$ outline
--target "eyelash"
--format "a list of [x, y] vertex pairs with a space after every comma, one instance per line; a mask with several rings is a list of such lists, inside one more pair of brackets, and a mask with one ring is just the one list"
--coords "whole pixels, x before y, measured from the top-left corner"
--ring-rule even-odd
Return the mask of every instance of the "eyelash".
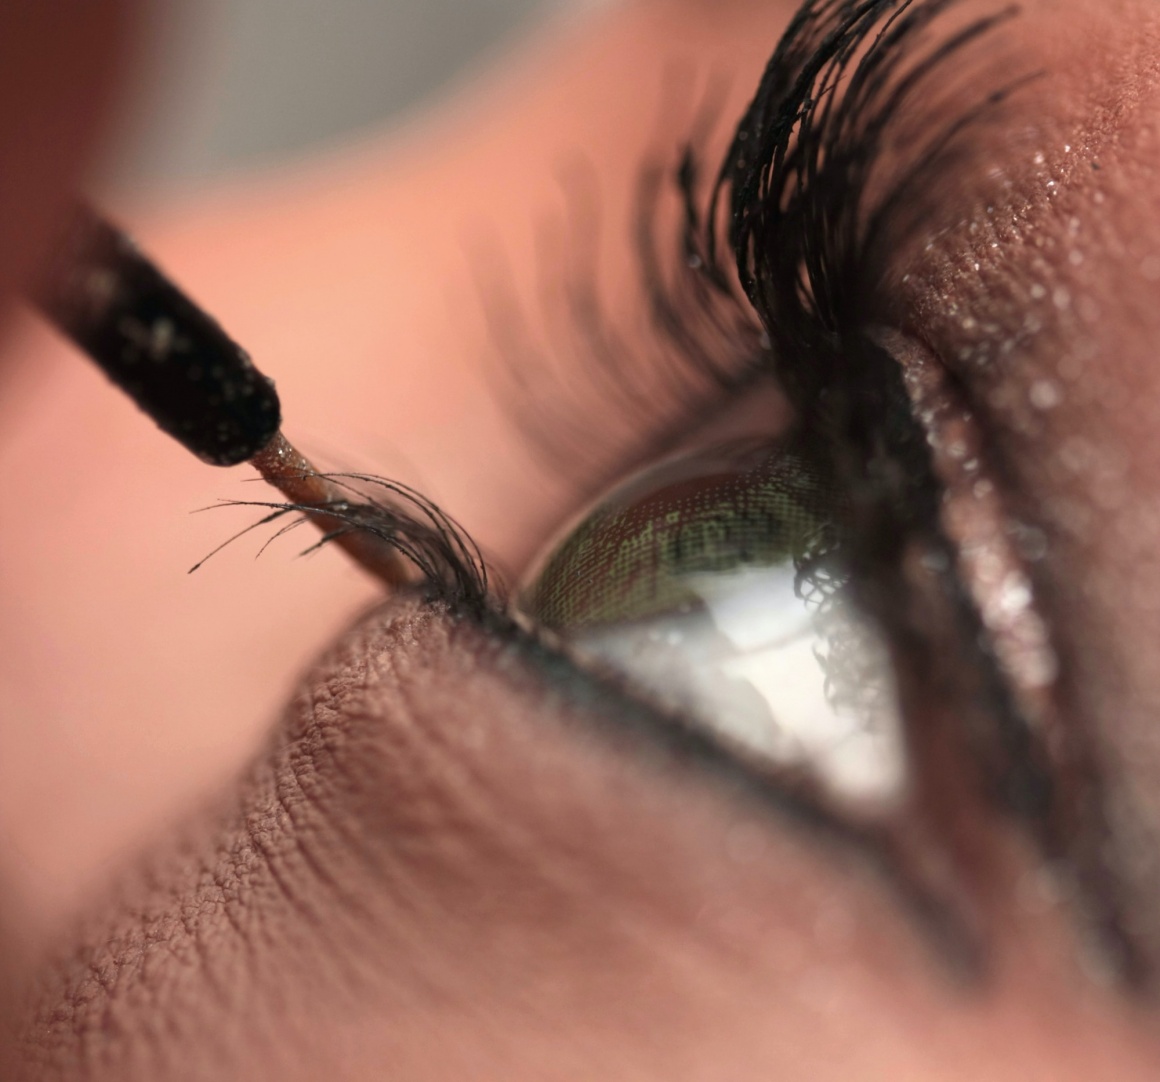
[[[899, 71], [921, 31], [959, 0], [906, 0], [891, 14], [892, 0], [806, 0], [778, 47], [708, 193], [702, 189], [701, 135], [688, 140], [674, 169], [651, 160], [642, 171], [637, 191], [636, 242], [639, 276], [650, 321], [650, 356], [634, 361], [606, 321], [597, 298], [593, 262], [582, 255], [562, 285], [566, 314], [584, 359], [580, 385], [528, 387], [528, 372], [543, 368], [526, 344], [517, 305], [493, 281], [483, 284], [493, 338], [508, 366], [500, 399], [546, 461], [574, 471], [592, 442], [593, 416], [601, 415], [601, 443], [614, 442], [613, 426], [637, 433], [657, 416], [668, 419], [618, 457], [612, 470], [586, 472], [584, 495], [603, 489], [612, 478], [662, 455], [697, 420], [770, 378], [792, 398], [803, 428], [817, 427], [820, 391], [878, 395], [879, 389], [848, 358], [879, 292], [874, 276], [874, 240], [884, 240], [886, 212], [926, 179], [934, 192], [945, 153], [882, 197], [867, 236], [855, 236], [868, 176], [880, 155], [899, 103], [889, 102], [866, 123], [845, 126], [849, 95], [838, 95], [835, 84], [857, 49], [881, 23], [899, 33], [873, 45], [886, 77]], [[351, 500], [325, 509], [350, 530], [368, 531], [412, 558], [432, 595], [474, 615], [496, 607], [495, 589], [501, 581], [453, 519], [413, 489], [378, 477], [338, 473], [329, 476], [351, 490]], [[981, 21], [919, 62], [928, 76], [1007, 15]], [[230, 501], [228, 505], [265, 507], [270, 513], [223, 544], [265, 525], [319, 508], [283, 502]], [[679, 201], [682, 227], [666, 235], [676, 244], [662, 255], [658, 219], [666, 182]], [[634, 386], [634, 372], [663, 373], [662, 385]], [[913, 428], [903, 396], [892, 404], [902, 428]], [[834, 368], [824, 384], [816, 379], [822, 359]], [[729, 195], [729, 228], [722, 229], [722, 200]], [[978, 117], [969, 112], [955, 125], [956, 135]], [[338, 536], [336, 530], [304, 551], [313, 552]], [[792, 206], [779, 206], [781, 195], [796, 189]], [[777, 254], [775, 259], [753, 263], [758, 251]], [[841, 102], [833, 111], [818, 109], [822, 100]], [[296, 520], [278, 529], [275, 538], [297, 525]], [[579, 221], [576, 239], [592, 222]]]
[[[933, 221], [946, 176], [977, 147], [976, 136], [1024, 80], [1009, 83], [951, 119], [934, 124], [920, 107], [904, 127], [899, 117], [947, 66], [1016, 13], [1011, 9], [976, 21], [931, 48], [924, 35], [958, 0], [806, 0], [776, 50], [720, 168], [706, 191], [696, 138], [680, 152], [675, 171], [648, 164], [638, 188], [637, 251], [644, 299], [654, 334], [649, 373], [663, 372], [659, 409], [634, 381], [633, 366], [597, 304], [592, 263], [583, 257], [563, 284], [564, 303], [588, 360], [581, 387], [537, 395], [514, 369], [507, 372], [516, 417], [546, 459], [574, 463], [576, 446], [591, 443], [593, 411], [577, 407], [577, 396], [599, 405], [601, 423], [622, 433], [640, 430], [642, 407], [667, 420], [627, 452], [633, 463], [655, 458], [710, 407], [733, 400], [758, 381], [772, 380], [794, 405], [799, 430], [813, 437], [821, 471], [858, 511], [846, 560], [856, 597], [918, 671], [929, 648], [899, 599], [915, 592], [901, 568], [908, 547], [917, 539], [946, 566], [934, 591], [965, 667], [989, 697], [990, 730], [971, 747], [989, 784], [1017, 795], [999, 810], [1019, 823], [1045, 857], [1070, 860], [1078, 877], [1093, 880], [1081, 892], [1102, 947], [1127, 983], [1142, 978], [1119, 911], [1114, 870], [1080, 850], [1092, 833], [1073, 847], [1059, 831], [1074, 808], [1058, 795], [1049, 763], [1019, 712], [994, 656], [981, 643], [978, 607], [953, 571], [956, 553], [939, 526], [940, 483], [897, 363], [867, 333], [891, 309], [884, 257]], [[337, 475], [363, 494], [329, 512], [355, 529], [368, 530], [416, 559], [432, 595], [500, 630], [508, 626], [477, 549], [452, 520], [419, 494], [375, 477]], [[529, 351], [518, 313], [492, 282], [489, 294], [493, 336], [502, 353], [527, 363]], [[681, 217], [672, 254], [662, 255], [660, 209], [666, 191], [677, 196]], [[891, 151], [903, 148], [914, 165], [882, 186], [879, 171]], [[266, 523], [316, 508], [270, 503]], [[997, 746], [999, 762], [980, 765]]]
[[[662, 362], [668, 402], [678, 415], [631, 450], [632, 463], [653, 459], [696, 419], [769, 377], [791, 398], [803, 428], [827, 428], [834, 396], [876, 398], [884, 372], [866, 358], [864, 330], [881, 304], [878, 251], [920, 223], [937, 197], [917, 198], [922, 192], [938, 192], [941, 172], [972, 148], [962, 137], [1015, 88], [1013, 83], [926, 140], [919, 165], [881, 196], [862, 226], [869, 178], [893, 132], [901, 98], [883, 93], [897, 84], [924, 31], [957, 0], [806, 0], [780, 42], [708, 193], [703, 190], [698, 138], [688, 141], [674, 170], [649, 162], [638, 184], [636, 244], [640, 277], [656, 345], [670, 348]], [[412, 558], [435, 597], [481, 613], [496, 582], [474, 542], [436, 505], [409, 487], [368, 474], [327, 474], [351, 492], [351, 499], [325, 509], [349, 529], [370, 532]], [[572, 325], [586, 350], [588, 393], [639, 431], [643, 398], [632, 382], [632, 362], [597, 342], [612, 342], [593, 289], [595, 273], [586, 261], [562, 285]], [[574, 400], [589, 395], [574, 386], [557, 395], [517, 389], [513, 413], [526, 425], [545, 414], [549, 420], [529, 433], [548, 457], [575, 462], [570, 432], [591, 443], [593, 420]], [[934, 72], [1015, 13], [1011, 10], [973, 23], [949, 42], [921, 56], [905, 74], [911, 92], [924, 86]], [[661, 255], [656, 218], [666, 177], [679, 198], [682, 220], [672, 258]], [[518, 306], [506, 304], [493, 286], [492, 331], [501, 344], [518, 339]], [[292, 514], [318, 510], [317, 505], [231, 500], [230, 505], [266, 507], [271, 513], [226, 542]], [[892, 400], [895, 424], [922, 445], [903, 391]], [[900, 225], [892, 219], [907, 199], [921, 208]], [[864, 101], [854, 93], [870, 73], [881, 79]], [[908, 474], [923, 472], [926, 452], [912, 449]], [[859, 63], [858, 50], [877, 28], [879, 36]], [[843, 94], [836, 86], [851, 68], [854, 76]], [[721, 229], [723, 203], [728, 196], [728, 228]], [[305, 551], [313, 551], [334, 539], [329, 535]], [[566, 398], [565, 415], [551, 407]], [[876, 423], [861, 438], [880, 434]], [[632, 465], [621, 459], [617, 474]]]
[[351, 494], [348, 501], [304, 504], [291, 502], [223, 500], [205, 511], [223, 507], [257, 507], [268, 511], [261, 519], [228, 538], [190, 569], [191, 574], [224, 548], [253, 531], [291, 517], [262, 546], [261, 552], [273, 541], [301, 525], [310, 523], [319, 510], [342, 525], [330, 530], [300, 554], [308, 555], [349, 533], [360, 532], [370, 535], [403, 555], [418, 572], [419, 580], [430, 596], [467, 615], [482, 619], [496, 606], [491, 575], [481, 550], [461, 526], [435, 503], [409, 486], [369, 474], [341, 472], [320, 475]]

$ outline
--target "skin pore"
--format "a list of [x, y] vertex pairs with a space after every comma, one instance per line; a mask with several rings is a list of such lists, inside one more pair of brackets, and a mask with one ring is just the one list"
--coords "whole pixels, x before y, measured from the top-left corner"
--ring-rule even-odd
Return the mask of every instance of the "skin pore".
[[[45, 977], [26, 1037], [34, 1077], [702, 1079], [1149, 1079], [1160, 1069], [1152, 1003], [1107, 985], [1083, 958], [1066, 907], [1041, 888], [1036, 857], [1008, 839], [996, 843], [967, 908], [989, 947], [982, 983], [958, 978], [896, 894], [851, 848], [786, 819], [735, 781], [613, 723], [625, 706], [532, 648], [405, 597], [360, 620], [306, 675], [272, 738], [269, 725], [305, 665], [376, 592], [332, 553], [305, 565], [229, 551], [191, 580], [182, 575], [230, 526], [183, 512], [231, 494], [232, 479], [188, 462], [43, 331], [17, 317], [0, 374], [6, 551], [0, 574], [0, 783], [9, 873], [37, 918], [14, 916], [20, 939], [74, 959]], [[125, 211], [150, 249], [278, 379], [291, 435], [422, 485], [506, 567], [519, 567], [575, 501], [575, 485], [546, 475], [487, 390], [488, 340], [463, 242], [483, 223], [502, 243], [521, 294], [535, 303], [535, 209], [559, 207], [559, 164], [579, 147], [598, 172], [605, 236], [600, 276], [610, 296], [633, 293], [636, 273], [622, 242], [636, 173], [665, 109], [673, 58], [733, 73], [726, 118], [737, 116], [796, 4], [657, 2], [621, 6], [545, 37], [501, 72], [396, 139], [284, 177], [254, 179], [175, 212]], [[891, 255], [892, 323], [932, 347], [976, 406], [1008, 505], [1052, 539], [1034, 574], [1060, 642], [1069, 714], [1096, 736], [1130, 854], [1129, 919], [1154, 962], [1155, 711], [1160, 685], [1148, 653], [1160, 607], [1153, 345], [1157, 327], [1157, 15], [1147, 1], [1029, 0], [994, 48], [1050, 75], [1009, 107], [1002, 130], [947, 191], [937, 233]], [[149, 840], [148, 869], [107, 895], [108, 870]], [[83, 80], [84, 88], [119, 68], [111, 43]], [[40, 234], [12, 250], [36, 251], [59, 196], [47, 193]], [[71, 177], [85, 148], [70, 167], [27, 159], [47, 176]], [[964, 806], [988, 837], [1003, 832], [979, 807]], [[77, 953], [63, 929], [80, 913], [86, 929]], [[965, 0], [962, 18], [995, 9]]]

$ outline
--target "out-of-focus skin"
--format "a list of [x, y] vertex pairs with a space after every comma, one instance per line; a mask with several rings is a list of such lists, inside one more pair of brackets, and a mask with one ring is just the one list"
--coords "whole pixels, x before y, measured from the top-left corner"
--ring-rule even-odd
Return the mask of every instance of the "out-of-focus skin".
[[[304, 664], [375, 591], [331, 553], [305, 566], [229, 550], [191, 580], [182, 573], [229, 529], [226, 519], [183, 512], [242, 491], [170, 446], [46, 333], [28, 323], [9, 347], [0, 417], [5, 557], [0, 569], [0, 820], [39, 914], [24, 935], [47, 944], [77, 910], [92, 912], [81, 960], [42, 1000], [32, 1047], [54, 1077], [653, 1079], [1146, 1079], [1160, 1074], [1153, 1005], [1131, 1001], [1085, 974], [1062, 911], [1027, 886], [1034, 868], [1013, 856], [986, 905], [994, 968], [982, 989], [956, 985], [892, 894], [849, 854], [787, 824], [730, 787], [584, 720], [613, 706], [573, 682], [554, 683], [538, 658], [405, 598], [364, 620], [304, 680], [272, 743], [236, 783]], [[615, 8], [543, 41], [457, 103], [392, 141], [282, 179], [263, 178], [145, 222], [142, 239], [278, 380], [292, 439], [420, 483], [504, 562], [515, 567], [569, 506], [570, 487], [543, 474], [486, 392], [487, 341], [462, 239], [485, 225], [502, 240], [530, 299], [536, 209], [558, 205], [557, 164], [579, 147], [599, 171], [612, 295], [632, 280], [621, 239], [633, 176], [663, 114], [664, 75], [674, 58], [733, 72], [736, 112], [793, 10], [792, 3], [654, 3]], [[1156, 187], [1160, 17], [1148, 1], [1032, 0], [999, 51], [1052, 76], [1011, 111], [1008, 131], [961, 178], [938, 245], [899, 254], [898, 322], [928, 339], [987, 403], [995, 440], [1011, 450], [1010, 498], [1061, 540], [1041, 571], [1073, 674], [1075, 708], [1102, 725], [1145, 829], [1159, 825], [1146, 796], [1160, 757], [1148, 734], [1159, 687], [1149, 648], [1160, 603], [1154, 379], [1160, 240]], [[110, 866], [150, 836], [159, 852], [150, 875], [106, 906], [99, 887]], [[1009, 342], [1011, 393], [983, 385], [968, 352]], [[214, 811], [177, 832], [173, 821], [212, 789], [225, 793]]]
[[0, 183], [0, 253], [0, 290], [7, 299], [28, 277], [43, 252], [46, 234], [52, 228], [62, 202], [74, 188], [81, 169], [91, 157], [110, 108], [118, 74], [125, 66], [134, 5], [126, 0], [107, 0], [66, 7], [15, 0], [0, 6], [0, 144], [5, 150], [6, 163]]
[[[35, 268], [64, 201], [73, 190], [96, 145], [126, 61], [134, 5], [128, 0], [98, 0], [82, 5], [69, 5], [66, 18], [61, 5], [19, 1], [0, 5], [0, 155], [5, 163], [0, 173], [0, 334], [9, 327], [13, 297]], [[0, 907], [0, 1026], [12, 1008], [10, 999], [29, 957], [25, 928], [28, 919], [18, 891], [11, 888], [20, 878], [7, 829], [1, 827], [6, 842], [0, 847], [0, 878], [6, 883]], [[0, 399], [9, 392], [14, 360], [0, 352]], [[0, 1028], [0, 1075], [10, 1075], [9, 1044]], [[24, 723], [35, 725], [35, 718], [19, 718], [0, 708], [5, 733]], [[5, 613], [4, 623], [10, 625], [11, 613]]]

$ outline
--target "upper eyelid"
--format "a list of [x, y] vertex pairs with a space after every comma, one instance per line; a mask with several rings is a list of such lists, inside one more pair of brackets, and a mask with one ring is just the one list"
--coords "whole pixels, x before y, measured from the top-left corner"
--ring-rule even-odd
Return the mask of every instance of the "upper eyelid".
[[[732, 240], [721, 231], [721, 205], [741, 144], [734, 142], [717, 173], [706, 168], [703, 122], [698, 136], [680, 130], [669, 151], [648, 153], [640, 170], [630, 250], [638, 265], [639, 306], [646, 313], [648, 329], [643, 340], [616, 320], [600, 298], [591, 215], [599, 200], [591, 176], [563, 187], [569, 210], [550, 258], [541, 257], [540, 270], [553, 276], [541, 291], [549, 307], [547, 325], [567, 328], [538, 342], [524, 316], [523, 302], [503, 285], [503, 273], [481, 276], [484, 306], [493, 339], [497, 398], [528, 438], [537, 456], [576, 484], [580, 499], [675, 447], [693, 424], [727, 409], [755, 383], [772, 378], [792, 382], [813, 353], [808, 342], [795, 342], [778, 358], [760, 320], [725, 260]], [[963, 39], [930, 49], [930, 62], [940, 70], [1011, 13], [980, 19]], [[822, 198], [839, 215], [861, 208], [864, 178], [838, 184]], [[881, 152], [881, 130], [863, 137], [855, 130], [845, 150], [868, 171]], [[908, 0], [886, 22], [894, 30], [904, 14], [953, 7], [957, 0]], [[834, 18], [835, 4], [827, 2], [807, 17], [803, 7], [803, 25]], [[865, 5], [863, 35], [875, 27], [879, 5]], [[747, 145], [756, 164], [770, 153], [755, 140]], [[593, 455], [592, 446], [618, 448], [611, 456]], [[734, 230], [744, 217], [736, 205], [731, 210]], [[938, 191], [937, 169], [922, 175]], [[785, 279], [778, 284], [789, 297], [795, 288]], [[848, 251], [836, 257], [852, 263], [856, 254]], [[797, 58], [804, 68], [813, 58]], [[852, 267], [834, 267], [845, 275]]]
[[[889, 81], [871, 87], [867, 101], [857, 99], [862, 60], [837, 99], [838, 85], [794, 84], [795, 69], [771, 64], [768, 99], [759, 98], [742, 128], [752, 139], [738, 142], [740, 160], [724, 173], [736, 225], [730, 238], [744, 284], [777, 346], [792, 343], [811, 367], [789, 374], [791, 396], [805, 415], [816, 405], [828, 411], [827, 391], [844, 402], [854, 434], [864, 441], [846, 457], [851, 481], [876, 500], [876, 478], [862, 470], [881, 451], [872, 436], [892, 427], [865, 412], [885, 384], [895, 383], [895, 437], [909, 428], [909, 450], [904, 441], [886, 452], [902, 475], [929, 476], [929, 492], [946, 491], [918, 418], [932, 410], [902, 389], [900, 357], [879, 357], [867, 334], [890, 306], [887, 254], [904, 247], [926, 228], [937, 199], [957, 190], [939, 180], [976, 150], [988, 113], [1004, 123], [1001, 107], [1039, 73], [1010, 75], [990, 59], [991, 88], [978, 90], [948, 117], [926, 103], [908, 102], [902, 133], [942, 115], [943, 129], [921, 133], [917, 147], [906, 145], [919, 166], [903, 165], [901, 187], [876, 192], [877, 203], [862, 207], [863, 188], [891, 134], [888, 114], [869, 149], [843, 146], [842, 127], [833, 135], [826, 126], [850, 107], [846, 95], [855, 94], [856, 107], [873, 119], [896, 108]], [[1081, 885], [1072, 912], [1124, 989], [1148, 984], [1152, 969], [1127, 915], [1127, 856], [1120, 850], [1108, 820], [1106, 783], [1074, 721], [1057, 709], [1038, 710], [1035, 702], [1059, 694], [1052, 680], [1028, 697], [1019, 665], [1010, 665], [1002, 632], [988, 608], [987, 569], [965, 557], [972, 542], [957, 535], [945, 501], [930, 501], [916, 524], [957, 569], [959, 591], [956, 598], [964, 652], [973, 656], [991, 690], [987, 710], [993, 730], [988, 736], [1005, 798], [995, 803], [1046, 859], [1060, 860]], [[941, 62], [958, 55], [1014, 16], [1010, 10], [971, 24], [941, 45], [920, 46], [912, 68], [901, 67], [896, 77], [906, 86], [912, 70], [927, 79]], [[885, 537], [885, 559], [862, 573], [895, 580], [905, 596], [904, 562]], [[805, 245], [798, 216], [826, 213], [836, 236], [822, 235], [820, 250]], [[917, 0], [897, 7], [895, 20], [909, 10], [920, 27], [954, 3]], [[769, 113], [796, 117], [799, 143], [794, 147]], [[866, 57], [900, 47], [886, 35], [878, 37]], [[888, 588], [879, 607], [886, 627], [892, 622]], [[868, 4], [856, 10], [872, 18], [888, 6]], [[987, 529], [1002, 532], [1004, 523], [990, 513]], [[831, 205], [832, 184], [847, 203]], [[812, 112], [820, 115], [802, 149]], [[810, 153], [820, 153], [820, 166], [810, 171]], [[803, 265], [810, 292], [800, 290]], [[802, 71], [814, 63], [802, 54]], [[1035, 600], [1018, 604], [1030, 612]]]

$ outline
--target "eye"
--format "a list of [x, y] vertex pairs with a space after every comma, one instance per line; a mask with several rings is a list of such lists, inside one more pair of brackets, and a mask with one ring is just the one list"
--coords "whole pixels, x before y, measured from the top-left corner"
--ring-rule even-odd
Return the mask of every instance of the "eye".
[[888, 654], [882, 639], [849, 601], [843, 558], [840, 497], [797, 437], [775, 441], [742, 440], [705, 447], [665, 459], [611, 489], [549, 548], [517, 595], [517, 612], [553, 634], [581, 663], [618, 678], [634, 692], [673, 715], [709, 729], [743, 756], [776, 767], [807, 771], [836, 798], [861, 804], [888, 802], [900, 793], [904, 778], [901, 722]]

